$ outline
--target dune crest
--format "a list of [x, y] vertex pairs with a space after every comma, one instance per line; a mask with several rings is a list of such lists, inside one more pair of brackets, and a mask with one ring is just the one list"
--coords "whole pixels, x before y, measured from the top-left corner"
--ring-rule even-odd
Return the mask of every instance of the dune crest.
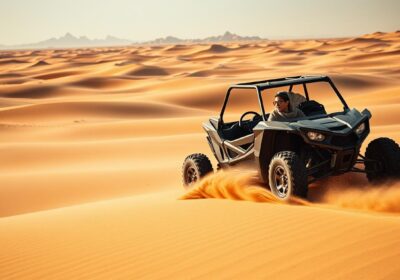
[[170, 74], [168, 72], [168, 71], [163, 68], [155, 66], [142, 66], [138, 68], [127, 73], [127, 75], [134, 76], [162, 76]]
[[44, 66], [51, 65], [49, 63], [43, 60], [41, 60], [39, 61], [30, 67], [32, 67]]

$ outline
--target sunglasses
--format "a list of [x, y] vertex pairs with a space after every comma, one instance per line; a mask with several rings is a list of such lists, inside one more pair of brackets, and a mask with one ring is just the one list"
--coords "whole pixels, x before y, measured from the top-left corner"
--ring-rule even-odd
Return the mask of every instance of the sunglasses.
[[282, 103], [287, 102], [283, 100], [278, 100], [280, 101], [273, 101], [273, 105], [281, 104]]

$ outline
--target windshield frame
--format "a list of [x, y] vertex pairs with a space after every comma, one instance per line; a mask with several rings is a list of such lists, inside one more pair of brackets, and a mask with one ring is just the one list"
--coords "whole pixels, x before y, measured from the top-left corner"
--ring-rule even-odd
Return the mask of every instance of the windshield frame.
[[290, 92], [294, 85], [303, 85], [304, 93], [308, 102], [309, 100], [309, 94], [307, 88], [307, 84], [322, 82], [329, 84], [341, 102], [343, 106], [343, 111], [351, 110], [337, 88], [331, 79], [327, 76], [313, 76], [307, 77], [299, 76], [297, 77], [292, 77], [273, 80], [268, 80], [256, 82], [244, 83], [232, 85], [228, 88], [222, 108], [220, 114], [220, 120], [223, 125], [223, 117], [229, 98], [230, 94], [233, 89], [254, 89], [258, 97], [261, 114], [263, 121], [266, 121], [265, 116], [266, 116], [264, 106], [262, 95], [262, 92], [267, 89], [271, 89], [286, 86], [288, 86], [288, 91]]

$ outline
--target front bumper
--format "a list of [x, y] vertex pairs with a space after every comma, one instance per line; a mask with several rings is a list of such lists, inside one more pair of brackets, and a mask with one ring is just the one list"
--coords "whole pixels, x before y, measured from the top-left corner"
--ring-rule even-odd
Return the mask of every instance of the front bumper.
[[331, 158], [330, 165], [330, 169], [335, 173], [341, 173], [349, 171], [354, 165], [358, 157], [359, 151], [359, 149], [351, 149], [347, 150], [344, 150], [336, 152], [333, 153]]

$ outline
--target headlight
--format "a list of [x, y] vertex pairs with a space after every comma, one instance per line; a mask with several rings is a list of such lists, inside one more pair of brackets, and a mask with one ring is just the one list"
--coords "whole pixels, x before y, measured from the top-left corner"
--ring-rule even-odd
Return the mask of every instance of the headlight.
[[358, 135], [362, 134], [365, 130], [365, 123], [361, 123], [355, 130], [355, 131], [357, 134]]
[[325, 136], [323, 134], [315, 132], [308, 132], [307, 135], [308, 138], [313, 141], [318, 141], [320, 142], [324, 140], [325, 138]]

